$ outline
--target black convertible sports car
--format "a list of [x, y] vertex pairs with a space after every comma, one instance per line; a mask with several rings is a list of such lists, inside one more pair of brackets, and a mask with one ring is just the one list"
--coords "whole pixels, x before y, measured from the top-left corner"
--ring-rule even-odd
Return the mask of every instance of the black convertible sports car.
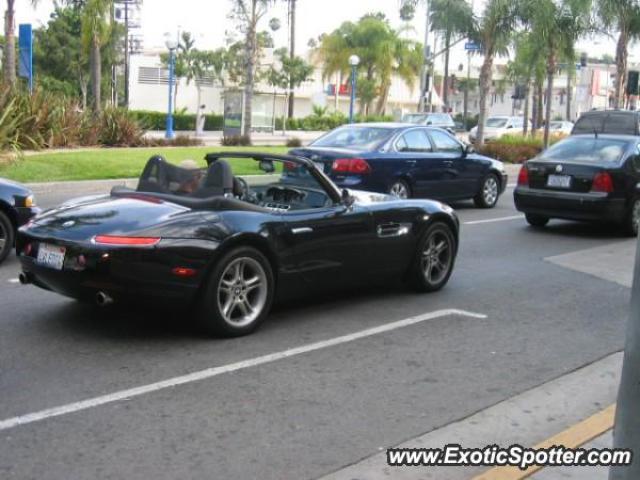
[[[169, 164], [160, 157], [150, 159], [135, 190], [116, 188], [108, 196], [80, 199], [44, 213], [19, 231], [17, 250], [22, 266], [21, 283], [28, 283], [72, 297], [90, 300], [102, 305], [129, 298], [195, 306], [198, 318], [209, 331], [227, 336], [242, 335], [253, 331], [266, 316], [274, 299], [301, 292], [313, 292], [322, 287], [368, 282], [375, 278], [403, 277], [421, 291], [435, 291], [445, 286], [451, 274], [457, 252], [459, 223], [453, 209], [433, 200], [401, 200], [391, 196], [340, 189], [307, 158], [249, 153], [207, 154], [207, 171], [187, 170]], [[273, 174], [252, 184], [233, 175], [227, 158], [255, 158], [264, 172]], [[278, 162], [284, 162], [281, 175], [274, 174]]]
[[17, 183], [4, 179], [0, 179], [0, 264], [4, 261], [13, 248], [17, 228], [26, 223], [39, 212], [39, 208], [35, 207], [35, 202], [33, 194], [29, 189]]

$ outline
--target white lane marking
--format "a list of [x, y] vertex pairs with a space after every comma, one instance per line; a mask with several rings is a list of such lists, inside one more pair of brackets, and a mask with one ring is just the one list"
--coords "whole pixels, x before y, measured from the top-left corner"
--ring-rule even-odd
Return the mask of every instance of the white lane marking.
[[490, 219], [473, 221], [464, 222], [463, 224], [466, 225], [472, 225], [490, 223], [506, 221], [526, 218], [525, 217], [524, 215], [516, 215], [514, 216], [502, 217]]
[[17, 284], [19, 283], [19, 279], [17, 278], [12, 278], [14, 279], [10, 279], [9, 278], [8, 283]]
[[487, 315], [456, 309], [444, 309], [408, 318], [380, 326], [286, 350], [222, 366], [210, 368], [161, 381], [92, 398], [7, 419], [0, 421], [0, 431], [50, 418], [68, 414], [111, 403], [128, 399], [161, 390], [207, 379], [227, 373], [233, 372], [269, 363], [279, 360], [358, 340], [441, 317], [454, 315], [480, 319], [486, 319]]

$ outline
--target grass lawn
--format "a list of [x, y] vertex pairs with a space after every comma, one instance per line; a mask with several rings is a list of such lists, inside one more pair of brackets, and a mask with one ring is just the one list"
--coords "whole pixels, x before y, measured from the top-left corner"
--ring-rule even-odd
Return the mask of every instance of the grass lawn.
[[[169, 162], [176, 163], [186, 159], [198, 160], [205, 167], [204, 155], [209, 152], [230, 151], [266, 151], [276, 153], [286, 153], [287, 147], [175, 147], [171, 148], [124, 148], [102, 149], [87, 151], [69, 151], [53, 153], [44, 152], [26, 156], [11, 163], [0, 163], [0, 176], [21, 182], [35, 182], [131, 178], [138, 177], [148, 159], [155, 154], [163, 155]], [[251, 159], [230, 159], [233, 171], [236, 175], [258, 174], [262, 173], [258, 168], [258, 162]]]

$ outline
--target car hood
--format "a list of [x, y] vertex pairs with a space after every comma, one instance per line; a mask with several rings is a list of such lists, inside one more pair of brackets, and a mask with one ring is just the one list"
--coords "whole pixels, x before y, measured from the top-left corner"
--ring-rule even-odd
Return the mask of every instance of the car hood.
[[23, 185], [19, 183], [4, 178], [0, 178], [0, 188], [13, 194], [24, 196], [32, 195], [32, 191]]

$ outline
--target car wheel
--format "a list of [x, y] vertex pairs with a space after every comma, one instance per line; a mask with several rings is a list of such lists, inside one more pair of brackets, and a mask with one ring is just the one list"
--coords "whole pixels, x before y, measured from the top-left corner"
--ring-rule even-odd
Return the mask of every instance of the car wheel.
[[500, 187], [498, 177], [494, 174], [489, 174], [483, 179], [481, 188], [474, 200], [475, 205], [480, 208], [494, 208], [499, 198]]
[[629, 212], [626, 220], [624, 225], [625, 233], [630, 236], [637, 236], [639, 231], [640, 223], [640, 199], [635, 199]]
[[4, 212], [0, 212], [0, 263], [2, 263], [7, 257], [12, 249], [14, 242], [15, 234], [12, 222]]
[[391, 186], [389, 190], [389, 194], [398, 198], [402, 199], [406, 199], [411, 198], [411, 190], [407, 182], [403, 180], [396, 180]]
[[539, 215], [531, 214], [525, 214], [525, 218], [526, 220], [531, 226], [536, 227], [543, 227], [547, 225], [550, 219], [547, 217]]
[[428, 228], [419, 241], [414, 264], [411, 274], [413, 284], [421, 292], [431, 292], [439, 290], [445, 286], [449, 279], [454, 266], [456, 250], [456, 240], [451, 228], [446, 224], [438, 222]]
[[200, 323], [210, 333], [221, 336], [232, 337], [245, 335], [254, 332], [269, 312], [274, 294], [274, 279], [271, 265], [264, 255], [254, 248], [248, 247], [241, 247], [233, 250], [224, 255], [216, 265], [211, 274], [200, 303], [199, 314]]

